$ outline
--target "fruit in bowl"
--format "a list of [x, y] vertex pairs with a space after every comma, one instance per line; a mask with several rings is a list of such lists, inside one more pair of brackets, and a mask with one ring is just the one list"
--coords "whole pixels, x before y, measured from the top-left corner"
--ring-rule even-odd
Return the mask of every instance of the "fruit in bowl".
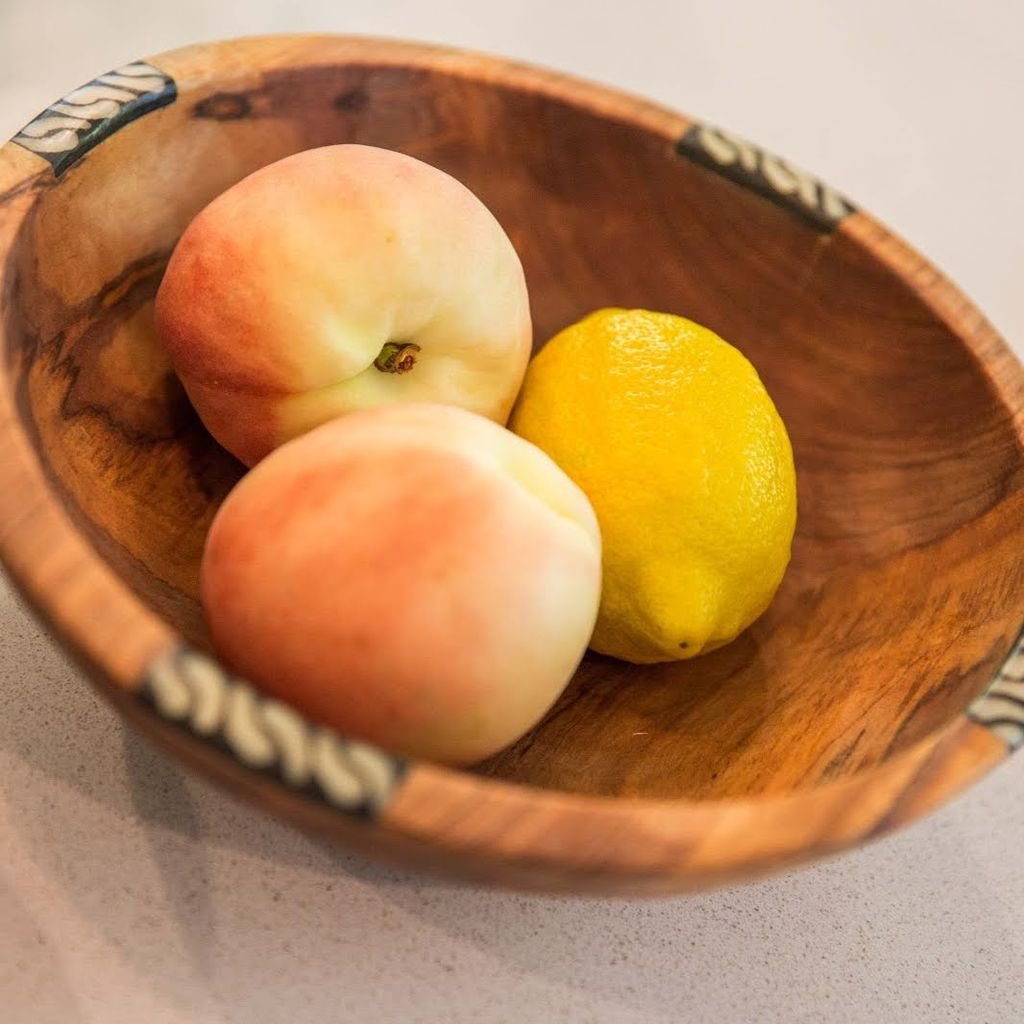
[[531, 322], [524, 275], [517, 253], [497, 220], [470, 190], [437, 168], [397, 152], [360, 145], [337, 145], [302, 151], [259, 169], [216, 198], [188, 225], [172, 256], [157, 298], [156, 313], [160, 334], [191, 400], [211, 435], [249, 466], [279, 444], [338, 415], [391, 402], [437, 402], [459, 406], [504, 424], [518, 391], [531, 347]]
[[637, 664], [689, 659], [729, 643], [766, 610], [786, 573], [796, 522], [796, 476], [787, 429], [756, 371], [743, 354], [705, 327], [678, 316], [645, 310], [604, 309], [561, 331], [531, 363], [511, 428], [549, 453], [593, 501], [604, 540], [604, 582], [601, 609], [592, 643], [596, 650]]
[[[601, 310], [558, 334], [531, 365], [520, 395], [532, 330], [520, 259], [497, 221], [469, 190], [434, 167], [394, 152], [353, 144], [303, 151], [260, 169], [221, 195], [193, 220], [173, 254], [156, 302], [159, 330], [200, 417], [220, 443], [255, 468], [226, 500], [209, 533], [203, 563], [202, 600], [215, 649], [234, 670], [328, 726], [402, 753], [462, 764], [491, 755], [535, 725], [566, 685], [586, 648], [638, 663], [690, 658], [729, 642], [765, 610], [782, 578], [795, 525], [795, 478], [786, 429], [752, 366], [737, 350], [691, 320], [644, 310]], [[517, 396], [512, 434], [502, 429]]]
[[339, 418], [277, 449], [249, 473], [225, 500], [209, 532], [202, 567], [202, 595], [213, 643], [226, 663], [264, 689], [338, 730], [402, 753], [460, 764], [483, 758], [519, 737], [547, 711], [574, 672], [593, 630], [600, 594], [600, 538], [594, 514], [586, 497], [542, 451], [503, 428], [466, 410], [438, 405], [396, 404]]

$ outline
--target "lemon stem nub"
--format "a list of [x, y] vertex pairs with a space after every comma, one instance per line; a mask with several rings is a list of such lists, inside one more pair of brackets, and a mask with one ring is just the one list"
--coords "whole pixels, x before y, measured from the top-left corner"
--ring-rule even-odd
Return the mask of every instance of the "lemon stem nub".
[[413, 369], [416, 362], [416, 353], [420, 351], [420, 346], [410, 342], [387, 342], [373, 363], [380, 372], [400, 374], [406, 373]]

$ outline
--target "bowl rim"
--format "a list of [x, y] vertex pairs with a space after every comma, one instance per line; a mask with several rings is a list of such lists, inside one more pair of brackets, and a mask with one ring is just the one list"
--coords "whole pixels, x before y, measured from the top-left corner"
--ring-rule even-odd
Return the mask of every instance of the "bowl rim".
[[[10, 360], [0, 365], [0, 433], [6, 453], [0, 464], [0, 560], [36, 613], [124, 716], [180, 760], [279, 816], [385, 859], [481, 881], [540, 890], [635, 894], [690, 890], [753, 876], [833, 853], [884, 834], [937, 807], [987, 773], [1024, 740], [1024, 713], [1009, 723], [990, 706], [994, 694], [1024, 677], [1024, 636], [1018, 636], [984, 694], [953, 720], [884, 763], [814, 788], [756, 797], [679, 800], [587, 796], [528, 787], [422, 762], [409, 762], [335, 736], [288, 711], [287, 725], [315, 766], [298, 771], [281, 745], [258, 755], [238, 737], [265, 713], [282, 708], [226, 674], [210, 659], [187, 648], [179, 635], [116, 576], [73, 521], [35, 456], [33, 441], [18, 413]], [[436, 71], [546, 95], [646, 129], [673, 146], [698, 124], [686, 116], [612, 88], [514, 61], [448, 47], [336, 34], [250, 37], [188, 46], [147, 59], [146, 66], [168, 76], [179, 97], [217, 81], [304, 62], [371, 64]], [[967, 298], [920, 255], [865, 213], [851, 208], [833, 227], [897, 276], [968, 347], [1011, 416], [1018, 439], [1024, 448], [1024, 374], [1013, 353]], [[51, 162], [13, 140], [0, 148], [0, 256], [6, 256], [37, 198], [60, 180]], [[212, 725], [197, 709], [201, 695], [212, 691], [226, 712]], [[10, 299], [11, 274], [3, 273], [5, 302]], [[0, 320], [0, 346], [7, 326]]]

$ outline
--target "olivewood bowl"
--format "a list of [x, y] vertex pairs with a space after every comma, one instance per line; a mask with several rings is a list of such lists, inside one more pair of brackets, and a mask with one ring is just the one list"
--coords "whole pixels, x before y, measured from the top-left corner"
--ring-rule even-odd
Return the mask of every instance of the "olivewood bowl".
[[[51, 106], [0, 151], [0, 373], [0, 549], [8, 569], [44, 619], [125, 716], [184, 762], [269, 810], [365, 852], [478, 880], [539, 889], [632, 893], [695, 889], [807, 860], [866, 841], [935, 808], [992, 768], [1024, 739], [1024, 654], [1017, 633], [1024, 616], [1024, 373], [972, 304], [917, 254], [833, 190], [764, 151], [684, 116], [601, 87], [511, 63], [445, 49], [336, 37], [280, 37], [190, 47], [118, 69]], [[474, 189], [500, 218], [523, 256], [540, 340], [600, 305], [637, 306], [679, 312], [707, 324], [742, 348], [759, 368], [791, 431], [799, 474], [800, 517], [791, 569], [770, 612], [729, 647], [691, 662], [643, 668], [589, 656], [555, 710], [519, 744], [468, 772], [409, 762], [329, 734], [224, 675], [210, 656], [196, 594], [199, 557], [211, 514], [242, 471], [201, 429], [153, 336], [152, 303], [166, 259], [187, 221], [219, 192], [258, 166], [303, 148], [348, 140], [403, 150], [449, 171]]]

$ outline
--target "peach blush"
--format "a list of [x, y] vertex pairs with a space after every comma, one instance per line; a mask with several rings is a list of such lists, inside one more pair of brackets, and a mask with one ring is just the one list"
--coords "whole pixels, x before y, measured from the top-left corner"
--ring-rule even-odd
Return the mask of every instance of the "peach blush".
[[229, 495], [210, 529], [202, 567], [202, 597], [214, 645], [224, 661], [254, 684], [342, 733], [368, 740], [398, 752], [457, 764], [481, 759], [518, 738], [542, 717], [567, 683], [587, 646], [597, 614], [600, 586], [600, 543], [596, 519], [586, 497], [542, 451], [486, 419], [449, 406], [397, 405], [353, 414], [322, 426], [267, 456]]
[[519, 258], [498, 221], [470, 190], [437, 168], [397, 152], [359, 145], [337, 145], [299, 152], [256, 171], [216, 198], [188, 225], [171, 258], [155, 304], [158, 329], [177, 372], [206, 427], [221, 444], [250, 466], [284, 441], [339, 415], [384, 403], [426, 401], [457, 405], [504, 424], [520, 385], [531, 347], [531, 323], [525, 282]]

